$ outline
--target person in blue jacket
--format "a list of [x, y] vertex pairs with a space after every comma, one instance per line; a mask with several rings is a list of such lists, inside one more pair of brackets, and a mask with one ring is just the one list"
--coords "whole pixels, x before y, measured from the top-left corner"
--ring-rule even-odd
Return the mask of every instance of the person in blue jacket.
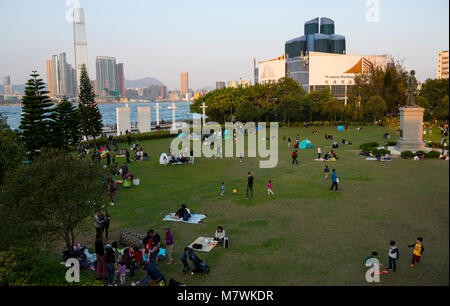
[[332, 181], [332, 185], [330, 191], [331, 192], [332, 192], [334, 187], [335, 187], [335, 191], [338, 192], [338, 184], [339, 180], [335, 169], [333, 169], [332, 172], [332, 178], [331, 176]]

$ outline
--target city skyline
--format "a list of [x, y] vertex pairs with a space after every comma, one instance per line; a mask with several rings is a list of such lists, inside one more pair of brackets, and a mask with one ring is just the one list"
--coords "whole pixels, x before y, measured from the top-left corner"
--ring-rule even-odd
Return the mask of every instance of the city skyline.
[[[404, 60], [405, 69], [416, 69], [419, 81], [435, 77], [438, 51], [448, 50], [448, 26], [444, 23], [448, 18], [448, 5], [446, 1], [436, 0], [429, 3], [398, 1], [394, 3], [380, 2], [379, 22], [367, 22], [366, 17], [366, 1], [357, 1], [353, 4], [326, 2], [326, 6], [309, 3], [305, 6], [306, 1], [289, 2], [290, 10], [285, 7], [272, 7], [268, 1], [249, 1], [241, 3], [234, 24], [223, 22], [234, 1], [211, 3], [204, 1], [158, 3], [151, 3], [135, 0], [126, 5], [117, 1], [78, 2], [85, 10], [89, 54], [88, 65], [91, 80], [95, 80], [95, 57], [104, 54], [114, 54], [118, 61], [126, 65], [126, 78], [132, 80], [148, 77], [158, 78], [169, 88], [178, 88], [180, 71], [189, 71], [190, 88], [214, 87], [216, 81], [227, 81], [243, 79], [253, 79], [253, 59], [261, 60], [278, 56], [284, 52], [284, 41], [302, 35], [304, 22], [318, 16], [327, 16], [336, 21], [336, 33], [342, 33], [346, 37], [348, 54], [391, 54], [398, 60]], [[65, 19], [70, 7], [66, 7], [64, 2], [51, 0], [35, 3], [20, 0], [13, 4], [0, 2], [0, 17], [3, 29], [19, 17], [23, 22], [5, 33], [5, 40], [14, 42], [19, 51], [4, 49], [0, 52], [0, 64], [3, 76], [10, 75], [16, 85], [25, 83], [32, 70], [36, 69], [45, 77], [46, 61], [50, 54], [57, 54], [59, 50], [73, 50], [74, 33], [73, 24]], [[253, 29], [250, 25], [260, 20], [263, 24], [272, 13], [275, 17], [283, 13], [287, 17], [268, 27], [257, 27]], [[36, 15], [41, 19], [33, 28], [35, 35], [22, 37], [21, 31], [37, 20]], [[36, 45], [31, 55], [24, 45], [44, 40], [44, 43]], [[183, 10], [189, 13], [195, 13], [199, 16], [186, 19], [182, 16]], [[67, 63], [75, 63], [73, 52], [67, 52]], [[169, 25], [162, 20], [170, 14], [174, 17]], [[39, 22], [47, 15], [57, 17]], [[144, 33], [153, 39], [144, 40]], [[164, 26], [154, 28], [157, 22]], [[51, 38], [43, 35], [51, 32]], [[297, 15], [292, 21], [290, 15]], [[180, 29], [180, 22], [186, 27]], [[203, 27], [208, 22], [211, 27]], [[103, 31], [111, 26], [111, 31]], [[137, 15], [131, 19], [131, 13]]]

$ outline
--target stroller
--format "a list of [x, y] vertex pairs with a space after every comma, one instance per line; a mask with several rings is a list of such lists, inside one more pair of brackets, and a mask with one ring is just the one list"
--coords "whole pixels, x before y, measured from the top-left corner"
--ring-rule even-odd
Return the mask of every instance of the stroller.
[[[191, 270], [191, 275], [193, 275], [196, 273], [204, 273], [206, 277], [209, 273], [209, 266], [203, 261], [195, 255], [192, 248], [188, 247], [186, 247], [182, 257], [181, 260], [183, 262], [184, 266], [183, 272], [187, 272]], [[190, 269], [187, 259], [190, 259], [193, 263], [195, 267], [193, 270]]]

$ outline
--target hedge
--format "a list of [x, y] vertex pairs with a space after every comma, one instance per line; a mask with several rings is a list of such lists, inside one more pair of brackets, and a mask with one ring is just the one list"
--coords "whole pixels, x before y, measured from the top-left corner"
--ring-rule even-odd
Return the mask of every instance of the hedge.
[[379, 143], [375, 142], [368, 142], [370, 143], [365, 143], [360, 145], [360, 149], [364, 151], [369, 151], [369, 149], [374, 149], [375, 147], [375, 149], [379, 147]]
[[401, 157], [404, 158], [407, 156], [409, 158], [413, 158], [416, 156], [417, 156], [422, 153], [424, 154], [425, 158], [432, 158], [436, 159], [440, 157], [440, 152], [438, 151], [431, 151], [426, 153], [422, 151], [417, 151], [419, 152], [414, 153], [410, 151], [405, 151], [401, 153]]
[[[173, 134], [170, 134], [170, 131], [160, 131], [158, 132], [152, 132], [136, 134], [130, 134], [131, 137], [131, 141], [134, 142], [137, 140], [141, 141], [146, 140], [160, 139], [167, 138], [173, 138], [177, 136]], [[121, 135], [119, 136], [114, 136], [114, 142], [117, 143], [124, 143], [128, 142], [127, 135]], [[99, 145], [108, 145], [109, 143], [109, 138], [107, 137], [96, 138], [96, 144]], [[94, 144], [94, 140], [90, 140], [86, 141], [83, 141], [82, 144], [88, 144], [91, 146], [95, 145]]]

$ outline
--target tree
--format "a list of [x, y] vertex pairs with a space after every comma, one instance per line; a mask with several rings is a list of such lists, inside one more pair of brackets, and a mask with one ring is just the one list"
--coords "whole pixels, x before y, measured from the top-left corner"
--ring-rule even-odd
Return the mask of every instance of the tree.
[[343, 113], [344, 108], [343, 103], [336, 99], [337, 98], [333, 98], [323, 104], [321, 113], [323, 114], [321, 115], [327, 116], [331, 123], [331, 125], [336, 118]]
[[254, 122], [259, 117], [258, 112], [258, 110], [255, 105], [251, 102], [247, 100], [248, 101], [243, 101], [238, 107], [235, 114], [238, 120], [242, 121], [243, 122]]
[[437, 119], [444, 120], [448, 121], [449, 117], [449, 96], [447, 95], [442, 99], [441, 103], [440, 103], [434, 108], [433, 113], [433, 117]]
[[312, 91], [301, 99], [302, 108], [308, 115], [309, 121], [312, 122], [315, 115], [320, 115], [322, 108], [323, 104], [329, 101], [332, 97], [329, 89], [325, 88], [320, 90]]
[[381, 96], [376, 95], [372, 97], [369, 100], [363, 104], [363, 110], [365, 113], [373, 116], [374, 124], [376, 124], [377, 118], [379, 118], [383, 112], [385, 112], [387, 108], [386, 102], [385, 102]]
[[11, 130], [8, 125], [5, 117], [0, 113], [0, 186], [3, 182], [4, 178], [7, 174], [9, 170], [10, 171], [19, 165], [21, 161], [23, 161], [25, 154], [25, 149], [21, 141], [20, 136], [17, 132]]
[[426, 99], [426, 102], [423, 102], [424, 105], [420, 105], [423, 107], [427, 107], [428, 111], [433, 114], [433, 118], [434, 120], [438, 119], [439, 115], [439, 110], [443, 108], [439, 107], [437, 112], [435, 112], [434, 109], [439, 106], [445, 97], [449, 95], [449, 78], [445, 79], [429, 79], [424, 83], [423, 83], [421, 88], [419, 92], [419, 97]]
[[80, 81], [79, 96], [80, 101], [79, 106], [80, 119], [81, 123], [81, 128], [85, 137], [92, 136], [96, 147], [96, 138], [101, 134], [102, 130], [102, 117], [97, 104], [95, 100], [95, 94], [92, 88], [87, 71], [87, 67], [83, 64], [81, 71]]
[[102, 180], [102, 173], [100, 169], [81, 160], [75, 159], [65, 153], [56, 151], [44, 151], [28, 167], [20, 167], [10, 174], [3, 187], [3, 192], [0, 199], [1, 208], [0, 213], [0, 229], [5, 238], [0, 242], [12, 244], [24, 243], [27, 245], [49, 243], [60, 240], [64, 241], [69, 253], [73, 253], [73, 246], [78, 236], [83, 230], [83, 225], [88, 217], [93, 216], [96, 210], [101, 208], [105, 204], [109, 202], [106, 187]]
[[281, 78], [276, 84], [276, 93], [278, 101], [278, 105], [275, 107], [280, 114], [283, 118], [284, 122], [288, 122], [289, 127], [291, 119], [297, 120], [301, 114], [301, 108], [302, 106], [300, 102], [302, 98], [305, 94], [305, 92], [299, 85], [296, 81], [291, 78]]
[[44, 91], [45, 85], [42, 80], [38, 78], [39, 74], [35, 71], [31, 75], [32, 79], [28, 80], [25, 90], [25, 94], [22, 100], [23, 107], [22, 112], [21, 122], [19, 127], [22, 131], [23, 141], [25, 145], [26, 149], [30, 151], [30, 156], [34, 156], [37, 150], [46, 147], [50, 147], [51, 141], [49, 137], [50, 133], [51, 115], [53, 104], [47, 95], [48, 91]]
[[361, 103], [363, 104], [368, 101], [371, 97], [377, 95], [381, 97], [385, 100], [387, 107], [387, 111], [397, 113], [399, 109], [399, 107], [406, 104], [407, 98], [408, 74], [401, 63], [397, 61], [394, 65], [390, 65], [384, 70], [378, 67], [373, 67], [369, 73], [360, 74], [355, 77], [355, 84], [352, 90], [355, 95], [361, 99]]
[[68, 149], [69, 144], [76, 144], [80, 141], [81, 137], [80, 136], [81, 128], [79, 112], [75, 106], [70, 102], [68, 100], [65, 96], [60, 103], [56, 107], [54, 113], [54, 119], [53, 136], [55, 139], [56, 146], [54, 147]]

